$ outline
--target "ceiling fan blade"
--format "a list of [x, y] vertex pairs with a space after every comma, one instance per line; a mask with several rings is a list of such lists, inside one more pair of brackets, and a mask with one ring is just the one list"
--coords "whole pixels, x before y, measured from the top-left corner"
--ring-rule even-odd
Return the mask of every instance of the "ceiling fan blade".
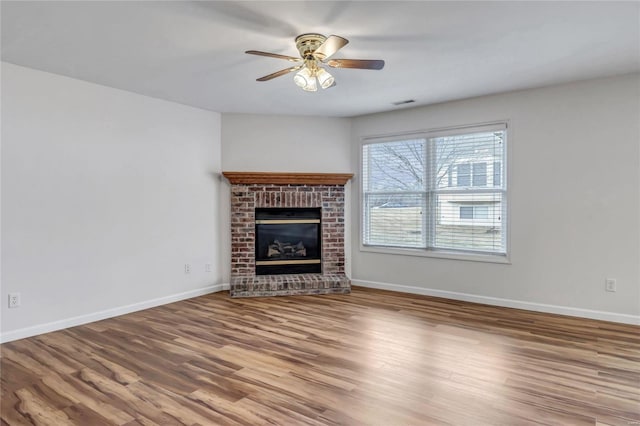
[[281, 70], [257, 79], [257, 81], [267, 81], [272, 79], [295, 71], [301, 68], [302, 68], [303, 65], [298, 65], [300, 66], [297, 66]]
[[381, 70], [385, 64], [384, 60], [367, 60], [345, 59], [333, 59], [326, 62], [330, 67], [339, 68], [351, 68], [364, 69]]
[[270, 57], [281, 59], [284, 59], [293, 62], [299, 62], [303, 60], [300, 58], [272, 53], [253, 50], [249, 50], [244, 53], [249, 54]]
[[340, 49], [346, 45], [349, 41], [341, 36], [331, 35], [313, 52], [313, 56], [318, 59], [323, 60], [328, 58], [334, 54]]

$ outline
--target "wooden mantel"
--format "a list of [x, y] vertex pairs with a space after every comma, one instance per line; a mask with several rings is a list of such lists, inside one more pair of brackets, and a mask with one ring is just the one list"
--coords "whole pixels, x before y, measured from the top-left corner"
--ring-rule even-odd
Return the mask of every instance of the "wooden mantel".
[[353, 174], [341, 173], [291, 173], [269, 172], [221, 172], [227, 178], [231, 184], [287, 184], [310, 185], [345, 185], [349, 179], [353, 178]]

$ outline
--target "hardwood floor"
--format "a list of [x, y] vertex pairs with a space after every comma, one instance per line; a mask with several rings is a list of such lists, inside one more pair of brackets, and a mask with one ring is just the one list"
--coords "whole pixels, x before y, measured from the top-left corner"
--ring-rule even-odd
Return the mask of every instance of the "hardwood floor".
[[355, 288], [351, 295], [302, 296], [253, 299], [230, 299], [227, 293], [219, 293], [1, 345], [2, 424], [85, 425], [365, 424], [385, 426], [443, 424], [466, 425], [625, 425], [640, 424], [640, 327], [535, 313], [406, 294]]

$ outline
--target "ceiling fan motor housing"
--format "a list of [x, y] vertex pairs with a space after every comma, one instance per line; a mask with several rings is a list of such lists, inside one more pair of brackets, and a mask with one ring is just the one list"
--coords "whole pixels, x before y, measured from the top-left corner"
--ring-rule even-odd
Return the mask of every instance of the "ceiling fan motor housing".
[[[312, 33], [306, 33], [298, 36], [295, 41], [296, 42], [296, 46], [302, 58], [307, 59], [313, 59], [309, 57], [323, 44], [326, 39], [324, 35]], [[318, 57], [316, 58], [321, 60], [325, 58]]]

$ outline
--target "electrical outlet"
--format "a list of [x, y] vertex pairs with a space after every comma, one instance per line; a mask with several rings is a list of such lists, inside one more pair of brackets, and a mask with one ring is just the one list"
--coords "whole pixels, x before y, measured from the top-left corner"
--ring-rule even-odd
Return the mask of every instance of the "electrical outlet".
[[210, 263], [206, 263], [205, 266], [205, 272], [210, 272], [212, 271], [211, 267], [212, 269], [212, 264]]
[[616, 281], [615, 279], [607, 278], [605, 281], [605, 291], [610, 292], [616, 292]]
[[184, 273], [186, 274], [190, 274], [191, 272], [191, 265], [189, 264], [185, 264], [184, 267]]
[[21, 303], [21, 300], [20, 293], [9, 293], [8, 298], [8, 307], [11, 308], [16, 308], [20, 307]]

